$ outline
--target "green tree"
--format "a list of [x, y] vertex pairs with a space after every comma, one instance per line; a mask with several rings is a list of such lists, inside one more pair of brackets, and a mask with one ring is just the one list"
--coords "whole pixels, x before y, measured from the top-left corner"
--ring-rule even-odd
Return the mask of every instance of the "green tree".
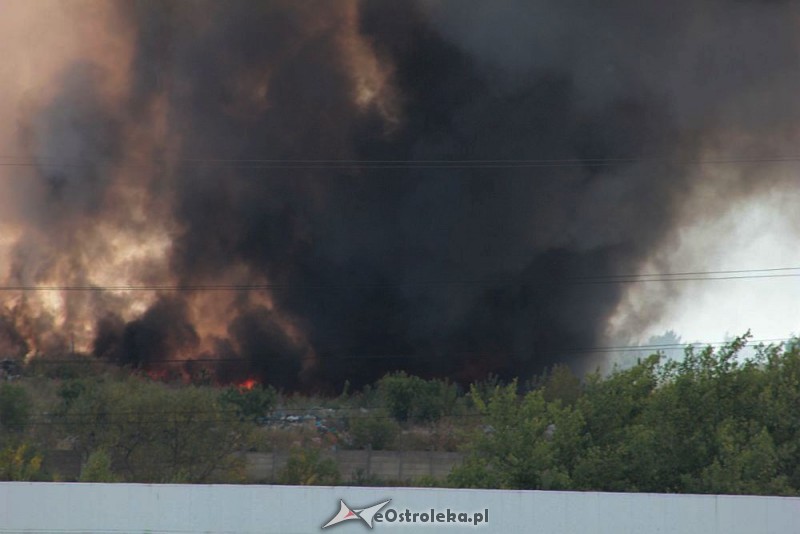
[[567, 405], [574, 405], [581, 393], [581, 385], [580, 380], [567, 365], [557, 364], [552, 369], [545, 379], [543, 390], [544, 401], [551, 402], [558, 400]]
[[228, 407], [220, 402], [218, 393], [211, 388], [191, 386], [177, 387], [130, 378], [123, 381], [100, 380], [91, 383], [77, 396], [61, 407], [59, 419], [65, 431], [78, 438], [78, 443], [87, 455], [98, 449], [104, 449], [118, 461], [120, 471], [127, 480], [145, 482], [201, 482], [220, 477], [236, 477], [243, 466], [239, 453], [246, 444], [250, 427], [233, 416]]
[[659, 385], [641, 419], [652, 430], [653, 442], [652, 448], [657, 452], [654, 481], [657, 491], [697, 492], [703, 489], [703, 472], [718, 456], [720, 445], [720, 426], [729, 418], [747, 420], [758, 415], [758, 377], [764, 372], [758, 363], [741, 364], [739, 353], [748, 339], [745, 335], [718, 349], [706, 347], [698, 351], [688, 347], [682, 360], [666, 362], [657, 372]]
[[4, 383], [0, 387], [0, 425], [4, 430], [16, 433], [21, 433], [27, 426], [30, 418], [31, 400], [25, 388], [20, 385]]
[[785, 348], [772, 346], [760, 348], [759, 354], [763, 367], [763, 386], [758, 392], [754, 409], [758, 411], [758, 419], [765, 427], [774, 441], [778, 462], [778, 471], [786, 475], [790, 486], [796, 490], [800, 489], [800, 419], [797, 414], [800, 403], [800, 343], [792, 341]]
[[532, 391], [520, 399], [517, 394], [517, 383], [513, 382], [507, 386], [497, 386], [485, 400], [475, 388], [471, 393], [474, 403], [485, 414], [487, 425], [475, 436], [469, 457], [463, 465], [454, 469], [449, 478], [451, 484], [461, 487], [493, 487], [523, 489], [565, 489], [571, 486], [569, 470], [576, 451], [581, 449], [583, 421], [580, 414], [571, 407], [545, 402], [541, 390]]
[[759, 429], [752, 424], [746, 428], [732, 420], [726, 420], [717, 431], [718, 451], [711, 464], [703, 469], [699, 477], [699, 485], [690, 489], [705, 493], [738, 494], [792, 494], [787, 477], [779, 473], [778, 455], [772, 438], [766, 428]]
[[657, 461], [651, 427], [642, 421], [657, 388], [659, 356], [653, 355], [628, 369], [615, 371], [606, 378], [597, 374], [587, 376], [583, 395], [577, 400], [576, 407], [585, 422], [584, 449], [576, 452], [572, 464], [574, 488], [610, 491], [655, 491], [657, 486], [652, 468]]

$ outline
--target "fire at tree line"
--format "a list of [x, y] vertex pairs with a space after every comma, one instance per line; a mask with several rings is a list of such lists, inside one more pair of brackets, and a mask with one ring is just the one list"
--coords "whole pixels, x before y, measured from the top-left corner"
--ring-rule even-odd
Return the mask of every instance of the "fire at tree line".
[[342, 476], [336, 463], [322, 452], [331, 449], [414, 450], [462, 451], [465, 460], [443, 478], [426, 477], [388, 482], [399, 485], [489, 488], [785, 495], [800, 495], [800, 342], [756, 347], [753, 357], [741, 356], [750, 334], [719, 348], [688, 348], [683, 358], [671, 360], [658, 353], [604, 376], [596, 373], [579, 379], [564, 365], [527, 380], [504, 383], [493, 376], [465, 387], [440, 379], [427, 380], [401, 372], [389, 373], [373, 385], [327, 398], [285, 394], [251, 381], [228, 387], [215, 386], [202, 372], [192, 382], [156, 380], [145, 374], [93, 360], [51, 361], [33, 358], [25, 366], [4, 365], [0, 397], [0, 480], [65, 480], [47, 457], [68, 447], [82, 458], [78, 481], [113, 482], [244, 482], [244, 452], [291, 451], [288, 462], [278, 473], [278, 483], [295, 484], [387, 485], [366, 475]]

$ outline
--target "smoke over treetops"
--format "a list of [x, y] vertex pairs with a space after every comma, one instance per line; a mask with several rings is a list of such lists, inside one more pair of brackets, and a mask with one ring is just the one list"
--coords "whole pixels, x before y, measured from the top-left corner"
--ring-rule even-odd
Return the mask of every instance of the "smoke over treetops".
[[[696, 161], [791, 152], [799, 124], [798, 11], [792, 3], [749, 0], [680, 1], [667, 3], [562, 1], [309, 1], [82, 2], [12, 0], [0, 6], [0, 147], [0, 278], [3, 284], [0, 354], [57, 353], [70, 346], [113, 361], [159, 370], [192, 359], [211, 366], [222, 381], [254, 376], [289, 389], [338, 387], [345, 379], [360, 385], [392, 369], [471, 380], [489, 372], [523, 376], [565, 358], [563, 350], [599, 344], [628, 289], [625, 284], [576, 284], [573, 279], [635, 273], [654, 266], [677, 230], [697, 217], [712, 217], [730, 203], [766, 189], [791, 187], [785, 176], [759, 167], [695, 165]], [[657, 301], [624, 322], [631, 333], [659, 316]]]

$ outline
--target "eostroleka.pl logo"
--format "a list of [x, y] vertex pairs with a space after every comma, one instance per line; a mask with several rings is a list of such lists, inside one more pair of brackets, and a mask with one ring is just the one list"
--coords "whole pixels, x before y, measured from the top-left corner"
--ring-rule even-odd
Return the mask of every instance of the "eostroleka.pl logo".
[[375, 515], [392, 500], [390, 499], [365, 508], [352, 510], [345, 504], [343, 500], [340, 500], [340, 510], [335, 516], [322, 527], [323, 529], [340, 523], [348, 520], [361, 519], [371, 528], [373, 527], [373, 520]]
[[350, 508], [344, 501], [340, 499], [340, 510], [321, 528], [324, 529], [349, 520], [361, 520], [372, 530], [374, 523], [433, 524], [460, 524], [464, 526], [476, 526], [488, 523], [489, 519], [489, 509], [478, 512], [457, 512], [450, 509], [442, 510], [430, 509], [422, 512], [406, 509], [401, 511], [391, 508], [381, 511], [392, 499], [388, 499], [370, 506], [361, 508]]

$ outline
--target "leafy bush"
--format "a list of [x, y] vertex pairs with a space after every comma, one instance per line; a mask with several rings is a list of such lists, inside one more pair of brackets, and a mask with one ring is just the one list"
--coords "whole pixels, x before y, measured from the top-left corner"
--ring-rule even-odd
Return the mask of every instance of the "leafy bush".
[[360, 487], [377, 486], [385, 485], [385, 481], [376, 475], [372, 474], [369, 476], [363, 468], [358, 468], [352, 473], [352, 477], [346, 483], [347, 486], [356, 486]]
[[58, 391], [58, 395], [62, 403], [61, 409], [65, 410], [69, 408], [73, 401], [80, 397], [86, 390], [87, 386], [83, 380], [76, 379], [64, 381]]
[[30, 417], [31, 401], [26, 390], [21, 385], [3, 383], [0, 387], [0, 424], [5, 429], [12, 432], [22, 432], [28, 424]]
[[220, 396], [221, 403], [230, 405], [234, 407], [238, 417], [242, 420], [256, 420], [267, 415], [274, 408], [277, 398], [277, 391], [271, 386], [265, 386], [258, 385], [250, 389], [238, 387], [231, 387], [225, 390]]
[[375, 450], [383, 450], [392, 446], [400, 431], [399, 425], [384, 413], [379, 413], [362, 417], [358, 417], [350, 419], [350, 432], [353, 446], [360, 449], [367, 448], [371, 448]]
[[307, 448], [308, 449], [294, 449], [291, 453], [286, 465], [278, 475], [278, 483], [290, 485], [337, 485], [341, 479], [337, 464], [331, 459], [321, 458], [319, 450]]
[[378, 388], [389, 414], [399, 422], [404, 422], [410, 420], [421, 422], [436, 421], [444, 415], [452, 412], [458, 397], [455, 385], [443, 380], [425, 380], [419, 377], [408, 375], [404, 372], [398, 372], [384, 376], [378, 383]]
[[78, 481], [83, 482], [93, 482], [106, 483], [119, 481], [119, 478], [113, 473], [111, 457], [108, 452], [101, 448], [92, 452], [82, 466]]
[[10, 446], [0, 450], [0, 480], [9, 481], [30, 481], [39, 479], [42, 462], [42, 457], [34, 452], [29, 445], [24, 443], [16, 446]]

